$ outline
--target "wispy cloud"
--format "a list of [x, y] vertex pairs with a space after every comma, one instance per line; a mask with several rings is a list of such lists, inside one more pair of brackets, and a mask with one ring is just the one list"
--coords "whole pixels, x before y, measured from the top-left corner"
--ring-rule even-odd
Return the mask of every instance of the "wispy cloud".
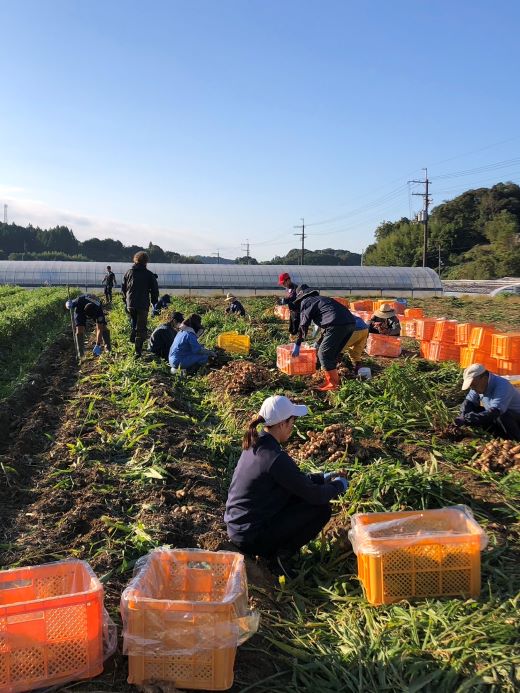
[[131, 223], [124, 221], [81, 214], [70, 210], [56, 208], [41, 200], [31, 198], [24, 189], [16, 186], [0, 184], [0, 204], [8, 204], [8, 221], [23, 225], [31, 224], [45, 229], [59, 225], [65, 225], [72, 229], [77, 238], [82, 241], [92, 237], [117, 239], [127, 245], [134, 244], [146, 247], [150, 242], [159, 245], [164, 249], [190, 253], [196, 250], [211, 252], [216, 244], [215, 238], [205, 234], [195, 233], [190, 229], [168, 229], [147, 224]]

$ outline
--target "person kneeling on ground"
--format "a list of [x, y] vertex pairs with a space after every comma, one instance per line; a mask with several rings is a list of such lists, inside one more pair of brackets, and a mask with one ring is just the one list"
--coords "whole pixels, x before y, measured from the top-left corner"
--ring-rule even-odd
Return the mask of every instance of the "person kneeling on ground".
[[[263, 403], [258, 414], [251, 422], [243, 438], [243, 451], [235, 469], [229, 490], [224, 518], [230, 540], [244, 553], [267, 558], [275, 571], [291, 577], [289, 568], [290, 560], [303, 546], [316, 537], [332, 516], [330, 501], [345, 492], [348, 486], [346, 479], [338, 473], [303, 474], [293, 459], [281, 448], [291, 435], [295, 419], [308, 413], [307, 406], [294, 404], [287, 397], [278, 395], [267, 398]], [[257, 428], [260, 424], [264, 424], [264, 431], [259, 436]]]
[[225, 309], [225, 313], [229, 314], [238, 315], [245, 317], [246, 313], [244, 308], [240, 301], [232, 294], [228, 293], [226, 297], [225, 301], [230, 303]]
[[483, 428], [487, 430], [497, 437], [513, 440], [520, 441], [520, 391], [504, 378], [489, 372], [482, 364], [474, 363], [464, 370], [462, 390], [470, 390], [461, 407], [461, 413], [455, 420], [455, 424]]
[[401, 328], [399, 319], [397, 316], [396, 312], [389, 304], [385, 303], [376, 311], [370, 320], [369, 325], [369, 332], [372, 333], [388, 336], [400, 336]]
[[199, 343], [198, 338], [202, 332], [201, 325], [201, 317], [197, 314], [192, 314], [179, 326], [179, 330], [171, 346], [168, 359], [173, 373], [178, 367], [191, 373], [196, 372], [201, 366], [206, 365], [210, 357], [215, 353], [205, 348]]
[[323, 391], [338, 389], [340, 384], [337, 363], [343, 349], [354, 331], [355, 319], [351, 312], [341, 304], [331, 298], [319, 296], [319, 291], [310, 289], [306, 284], [302, 284], [298, 289], [294, 302], [295, 305], [300, 306], [300, 323], [297, 339], [291, 355], [295, 357], [299, 355], [300, 348], [312, 321], [322, 330], [318, 352], [318, 358], [322, 368], [325, 372], [326, 383], [317, 389]]
[[161, 358], [168, 360], [170, 349], [179, 329], [185, 317], [179, 312], [174, 312], [168, 321], [158, 326], [153, 332], [149, 340], [149, 351]]
[[355, 328], [349, 340], [343, 349], [343, 353], [347, 354], [352, 364], [355, 373], [357, 374], [360, 365], [361, 357], [367, 342], [369, 331], [368, 325], [358, 316], [355, 316]]
[[76, 334], [79, 356], [82, 357], [85, 351], [84, 336], [87, 319], [91, 319], [95, 321], [96, 325], [96, 344], [93, 349], [93, 354], [98, 357], [102, 352], [102, 342], [104, 341], [107, 349], [110, 353], [111, 347], [111, 342], [110, 333], [108, 329], [106, 319], [100, 300], [95, 296], [87, 294], [83, 294], [75, 299], [70, 299], [66, 301], [65, 306], [67, 310], [72, 310], [74, 314], [74, 321], [76, 328]]
[[158, 316], [162, 310], [169, 306], [171, 302], [171, 298], [169, 294], [164, 294], [157, 302], [152, 309], [152, 316]]

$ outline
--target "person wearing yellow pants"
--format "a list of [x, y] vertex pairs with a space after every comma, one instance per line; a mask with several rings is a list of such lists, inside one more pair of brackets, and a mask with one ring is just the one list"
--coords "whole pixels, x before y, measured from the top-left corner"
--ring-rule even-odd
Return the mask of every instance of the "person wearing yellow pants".
[[357, 373], [360, 363], [362, 354], [365, 348], [367, 342], [369, 331], [369, 327], [359, 316], [355, 316], [355, 328], [349, 340], [341, 352], [347, 354], [352, 364], [355, 373]]

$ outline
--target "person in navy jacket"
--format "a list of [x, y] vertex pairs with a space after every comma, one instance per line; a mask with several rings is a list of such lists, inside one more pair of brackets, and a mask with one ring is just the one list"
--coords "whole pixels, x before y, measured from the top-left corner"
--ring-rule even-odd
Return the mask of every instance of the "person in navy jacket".
[[[317, 536], [332, 516], [330, 501], [344, 493], [348, 486], [346, 479], [338, 473], [319, 474], [304, 474], [293, 459], [283, 450], [282, 445], [291, 435], [295, 419], [308, 413], [305, 405], [295, 405], [287, 397], [278, 395], [267, 398], [263, 403], [258, 414], [251, 422], [243, 438], [243, 451], [235, 469], [229, 490], [224, 518], [230, 540], [246, 554], [258, 555], [270, 559], [272, 567], [278, 567], [287, 574], [285, 563], [304, 545]], [[259, 434], [257, 428], [260, 424], [264, 425], [263, 433]]]
[[104, 341], [107, 351], [111, 351], [111, 340], [105, 315], [100, 300], [95, 296], [88, 294], [82, 294], [76, 298], [67, 300], [65, 306], [67, 310], [73, 311], [74, 322], [76, 329], [76, 333], [79, 356], [83, 357], [85, 348], [84, 343], [85, 328], [87, 323], [87, 319], [94, 320], [96, 327], [96, 343], [93, 349], [93, 354], [98, 357], [102, 352], [102, 344]]

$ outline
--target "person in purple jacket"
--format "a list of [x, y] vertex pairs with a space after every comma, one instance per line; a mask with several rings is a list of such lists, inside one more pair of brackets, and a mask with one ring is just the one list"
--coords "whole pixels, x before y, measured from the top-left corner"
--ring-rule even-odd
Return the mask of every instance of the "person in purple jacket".
[[[229, 538], [243, 553], [268, 558], [271, 569], [291, 577], [290, 561], [300, 548], [318, 535], [331, 517], [331, 501], [346, 491], [348, 483], [341, 473], [304, 474], [295, 462], [281, 447], [291, 436], [295, 419], [308, 413], [307, 406], [294, 404], [287, 397], [278, 395], [267, 398], [263, 403], [258, 414], [251, 422], [243, 438], [243, 451], [235, 469], [229, 490], [224, 518]], [[259, 434], [257, 429], [260, 424], [264, 425], [263, 433]]]
[[172, 372], [179, 368], [193, 374], [202, 366], [207, 365], [209, 358], [215, 354], [201, 345], [198, 340], [198, 336], [202, 333], [201, 324], [201, 317], [197, 314], [192, 314], [180, 325], [179, 330], [171, 346], [168, 359], [171, 367]]

